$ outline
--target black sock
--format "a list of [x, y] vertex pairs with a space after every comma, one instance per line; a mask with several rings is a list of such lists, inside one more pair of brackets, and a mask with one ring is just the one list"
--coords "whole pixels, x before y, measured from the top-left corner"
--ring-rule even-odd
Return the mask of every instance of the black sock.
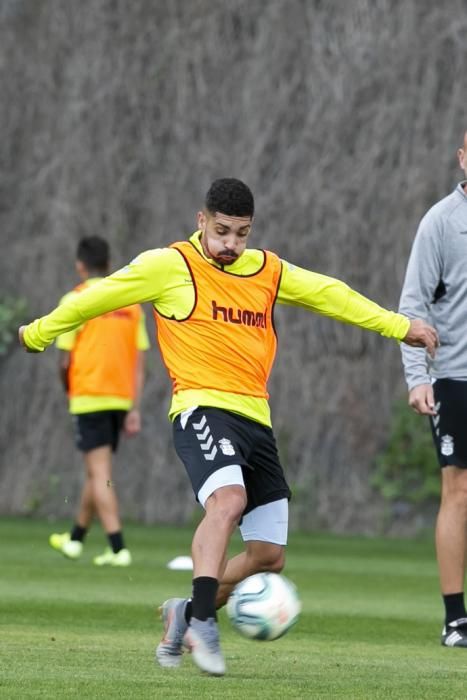
[[210, 618], [217, 619], [216, 612], [216, 597], [219, 584], [217, 579], [210, 577], [202, 576], [193, 579], [192, 613], [192, 617], [204, 621]]
[[446, 619], [446, 624], [449, 624], [451, 622], [460, 618], [467, 617], [464, 601], [464, 592], [462, 592], [453, 594], [443, 595], [444, 605], [445, 603]]
[[188, 599], [186, 603], [184, 615], [185, 616], [185, 620], [189, 625], [192, 615], [192, 600]]
[[87, 528], [85, 528], [77, 524], [75, 524], [71, 530], [70, 539], [74, 541], [78, 541], [83, 542], [85, 538], [87, 532]]
[[123, 536], [121, 531], [117, 531], [119, 532], [111, 533], [107, 534], [109, 542], [114, 553], [118, 553], [120, 550], [125, 548], [124, 545]]

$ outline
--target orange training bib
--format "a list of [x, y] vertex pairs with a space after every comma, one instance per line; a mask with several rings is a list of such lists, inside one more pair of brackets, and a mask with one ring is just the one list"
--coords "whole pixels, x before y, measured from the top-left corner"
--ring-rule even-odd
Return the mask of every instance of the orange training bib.
[[267, 382], [275, 356], [277, 343], [273, 320], [273, 310], [281, 273], [281, 261], [275, 254], [264, 251], [264, 263], [260, 270], [253, 275], [241, 276], [219, 269], [208, 262], [189, 241], [172, 245], [183, 256], [190, 272], [195, 290], [195, 305], [189, 317], [180, 321], [167, 318], [156, 312], [158, 339], [163, 358], [173, 383], [174, 393], [187, 389], [212, 389], [268, 399]]
[[[130, 399], [134, 399], [137, 355], [137, 337], [139, 320], [142, 310], [137, 304], [107, 313], [86, 322], [78, 334], [75, 346], [71, 352], [71, 359], [69, 373], [69, 396], [117, 396]], [[75, 291], [81, 291], [83, 285], [79, 285]]]

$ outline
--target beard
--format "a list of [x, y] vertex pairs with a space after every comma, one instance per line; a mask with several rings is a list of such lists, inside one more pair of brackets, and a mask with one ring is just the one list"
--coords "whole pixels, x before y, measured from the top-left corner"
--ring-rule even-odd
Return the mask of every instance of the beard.
[[218, 264], [222, 266], [231, 265], [239, 258], [239, 254], [233, 251], [226, 248], [216, 253], [212, 252], [209, 246], [209, 241], [207, 236], [204, 231], [200, 240], [203, 251], [206, 256]]
[[212, 256], [214, 260], [220, 264], [225, 265], [230, 265], [238, 259], [238, 254], [228, 250], [224, 250], [214, 256]]

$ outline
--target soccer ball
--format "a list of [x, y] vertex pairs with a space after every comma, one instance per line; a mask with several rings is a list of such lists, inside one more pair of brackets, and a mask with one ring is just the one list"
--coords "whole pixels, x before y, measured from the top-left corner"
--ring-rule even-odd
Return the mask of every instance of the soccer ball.
[[226, 608], [228, 617], [237, 631], [249, 638], [260, 640], [274, 640], [284, 635], [296, 622], [301, 609], [301, 604], [294, 584], [283, 576], [273, 573], [257, 573], [240, 582], [233, 590], [228, 600]]

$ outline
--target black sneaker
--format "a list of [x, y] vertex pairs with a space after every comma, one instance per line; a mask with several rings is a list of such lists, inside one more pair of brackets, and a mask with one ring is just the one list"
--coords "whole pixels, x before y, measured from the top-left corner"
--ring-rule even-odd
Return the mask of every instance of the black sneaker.
[[451, 622], [443, 628], [441, 639], [441, 644], [448, 647], [467, 647], [467, 617], [463, 617]]

